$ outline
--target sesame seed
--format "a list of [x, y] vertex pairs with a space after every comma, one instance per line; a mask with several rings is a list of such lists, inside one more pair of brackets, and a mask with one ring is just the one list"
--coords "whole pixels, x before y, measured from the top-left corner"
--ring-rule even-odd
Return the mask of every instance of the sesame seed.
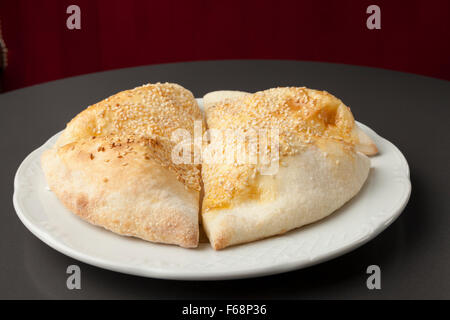
[[[134, 157], [143, 157], [147, 160], [152, 160], [174, 172], [179, 180], [191, 189], [200, 190], [200, 171], [198, 167], [193, 165], [179, 165], [172, 163], [171, 152], [175, 145], [170, 139], [174, 131], [181, 128], [189, 131], [193, 135], [195, 120], [202, 120], [202, 114], [192, 93], [179, 85], [170, 83], [156, 83], [148, 84], [118, 93], [89, 107], [83, 112], [84, 116], [77, 116], [68, 126], [67, 134], [72, 126], [75, 128], [85, 126], [90, 138], [102, 140], [103, 145], [95, 147], [98, 152], [105, 152], [104, 145], [109, 145], [114, 151], [115, 157], [124, 161], [126, 155], [128, 162], [122, 164], [125, 168], [133, 158], [129, 152], [133, 152]], [[76, 142], [81, 139], [80, 135], [73, 130], [72, 142]], [[86, 119], [93, 119], [91, 123], [86, 124]], [[106, 153], [104, 157], [110, 157], [110, 153]], [[104, 163], [108, 163], [109, 159], [104, 159]], [[92, 152], [89, 159], [94, 159]]]
[[[247, 132], [251, 130], [268, 129], [279, 129], [279, 154], [272, 155], [273, 160], [281, 159], [302, 152], [308, 144], [320, 146], [321, 141], [326, 140], [341, 141], [345, 144], [353, 145], [354, 139], [350, 133], [354, 125], [354, 119], [347, 107], [338, 99], [327, 92], [308, 89], [304, 87], [286, 87], [269, 89], [240, 97], [217, 102], [213, 108], [209, 108], [206, 112], [208, 127], [212, 129], [225, 130], [229, 129]], [[216, 207], [228, 206], [234, 198], [240, 197], [246, 194], [261, 168], [261, 163], [255, 164], [230, 165], [218, 164], [203, 164], [202, 171], [205, 193], [203, 208], [207, 211]], [[281, 166], [287, 165], [284, 161], [280, 160]], [[330, 156], [328, 152], [323, 152], [326, 157]], [[271, 154], [267, 148], [264, 154]], [[338, 118], [338, 113], [343, 119]], [[261, 147], [257, 143], [257, 148]]]

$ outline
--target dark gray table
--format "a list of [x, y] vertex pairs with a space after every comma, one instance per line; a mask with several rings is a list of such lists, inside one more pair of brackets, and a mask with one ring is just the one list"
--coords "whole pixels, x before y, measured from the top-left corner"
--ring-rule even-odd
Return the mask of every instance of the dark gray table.
[[[0, 95], [0, 204], [0, 298], [60, 298], [64, 299], [101, 298], [152, 298], [156, 299], [189, 298], [376, 298], [450, 298], [450, 235], [449, 152], [450, 82], [415, 75], [362, 67], [321, 63], [284, 61], [211, 61], [171, 64], [124, 69], [81, 76], [30, 87]], [[66, 122], [87, 106], [119, 91], [146, 83], [158, 81], [176, 82], [191, 90], [198, 98], [210, 91], [220, 89], [235, 89], [255, 91], [276, 86], [304, 86], [326, 90], [336, 95], [352, 108], [355, 117], [398, 146], [409, 162], [413, 189], [410, 202], [398, 220], [374, 240], [349, 254], [310, 268], [274, 276], [244, 280], [212, 282], [189, 282], [148, 279], [111, 272], [78, 262], [61, 254], [47, 246], [30, 233], [17, 218], [12, 204], [13, 180], [16, 169], [25, 156], [63, 128]], [[66, 267], [71, 264], [78, 264], [82, 271], [82, 289], [70, 291], [66, 287]], [[377, 291], [366, 289], [366, 267], [376, 263], [381, 269], [382, 289]]]

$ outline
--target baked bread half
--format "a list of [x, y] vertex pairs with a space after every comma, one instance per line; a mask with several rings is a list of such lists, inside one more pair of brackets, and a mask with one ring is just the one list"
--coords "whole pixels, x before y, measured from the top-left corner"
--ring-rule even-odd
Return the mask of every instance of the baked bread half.
[[194, 121], [202, 121], [202, 114], [191, 92], [176, 84], [159, 83], [146, 85], [119, 93], [91, 106], [76, 116], [67, 126], [53, 148], [42, 155], [42, 165], [49, 187], [69, 210], [89, 222], [122, 235], [138, 237], [148, 241], [178, 245], [184, 247], [197, 247], [199, 238], [199, 224], [200, 166], [192, 164], [177, 164], [172, 161], [172, 153], [177, 142], [171, 140], [173, 131], [181, 129], [193, 135]]
[[[271, 89], [252, 94], [221, 91], [207, 94], [204, 99], [207, 125], [210, 130], [244, 133], [244, 137], [235, 137], [223, 143], [216, 135], [211, 133], [209, 143], [205, 146], [206, 154], [214, 154], [210, 161], [203, 159], [202, 172], [204, 191], [202, 210], [202, 223], [213, 248], [217, 250], [233, 245], [249, 242], [283, 233], [326, 217], [340, 207], [358, 193], [368, 176], [370, 167], [370, 159], [363, 153], [376, 154], [376, 145], [356, 126], [351, 110], [330, 93], [305, 88], [292, 87]], [[240, 142], [242, 147], [234, 153], [234, 162], [223, 162], [224, 158], [229, 159], [229, 141]], [[261, 141], [261, 135], [254, 139], [255, 131], [268, 135]], [[248, 156], [238, 158], [243, 149]], [[251, 154], [250, 150], [256, 151], [256, 156]], [[249, 132], [254, 136], [248, 138]]]

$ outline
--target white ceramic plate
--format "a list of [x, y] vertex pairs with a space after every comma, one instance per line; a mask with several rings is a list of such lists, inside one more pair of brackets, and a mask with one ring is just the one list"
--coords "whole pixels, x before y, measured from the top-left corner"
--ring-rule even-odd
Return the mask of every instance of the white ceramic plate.
[[149, 243], [139, 239], [120, 236], [85, 222], [67, 210], [48, 188], [40, 164], [40, 157], [43, 152], [53, 146], [59, 134], [52, 137], [42, 146], [34, 151], [22, 162], [15, 176], [13, 201], [18, 216], [28, 229], [40, 239], [56, 250], [80, 261], [110, 270], [136, 275], [156, 278], [190, 280], [211, 280], [245, 278], [280, 273], [313, 265], [334, 258], [360, 246], [376, 236], [398, 217], [409, 199], [411, 188], [408, 165], [403, 155], [393, 144], [379, 136], [365, 125], [360, 124], [364, 131], [374, 140], [380, 151], [379, 155], [371, 158], [372, 167], [368, 179], [359, 194], [340, 209], [326, 219], [279, 236], [214, 252], [208, 243], [201, 243], [197, 249], [185, 249], [175, 246]]

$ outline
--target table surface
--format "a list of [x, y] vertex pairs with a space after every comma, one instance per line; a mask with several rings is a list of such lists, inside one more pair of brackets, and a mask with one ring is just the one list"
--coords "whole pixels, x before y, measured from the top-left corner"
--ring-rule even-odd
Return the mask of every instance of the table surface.
[[[416, 75], [371, 68], [334, 64], [292, 61], [237, 60], [179, 63], [122, 69], [70, 78], [0, 94], [0, 141], [2, 148], [0, 163], [0, 201], [3, 205], [0, 218], [0, 299], [128, 299], [229, 298], [237, 299], [246, 298], [369, 299], [450, 298], [450, 237], [449, 150], [450, 82]], [[410, 200], [402, 215], [385, 231], [376, 238], [353, 252], [316, 266], [279, 275], [243, 280], [199, 282], [159, 280], [126, 275], [105, 270], [79, 262], [52, 249], [39, 240], [26, 229], [15, 214], [12, 201], [14, 175], [22, 160], [51, 136], [62, 129], [72, 117], [89, 105], [117, 92], [149, 82], [176, 82], [191, 90], [197, 98], [208, 92], [221, 89], [255, 91], [278, 86], [303, 86], [330, 91], [351, 107], [356, 118], [398, 146], [408, 160], [411, 170], [412, 192]], [[368, 290], [366, 268], [373, 263], [381, 267], [381, 290]], [[66, 268], [74, 263], [81, 267], [81, 290], [68, 290]]]

